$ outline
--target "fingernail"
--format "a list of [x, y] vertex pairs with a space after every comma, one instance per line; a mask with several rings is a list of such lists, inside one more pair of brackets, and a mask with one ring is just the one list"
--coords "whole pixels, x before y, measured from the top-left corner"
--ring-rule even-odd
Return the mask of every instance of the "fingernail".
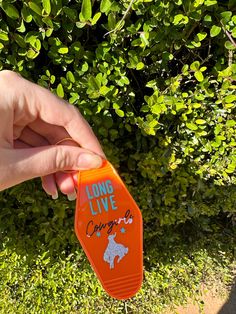
[[87, 169], [98, 168], [102, 166], [102, 158], [100, 156], [93, 154], [82, 153], [79, 157], [78, 164], [79, 169]]
[[56, 193], [52, 195], [52, 199], [54, 200], [58, 199], [58, 192], [56, 192]]
[[74, 201], [76, 198], [76, 192], [74, 192], [72, 193], [67, 195], [68, 200], [70, 201]]

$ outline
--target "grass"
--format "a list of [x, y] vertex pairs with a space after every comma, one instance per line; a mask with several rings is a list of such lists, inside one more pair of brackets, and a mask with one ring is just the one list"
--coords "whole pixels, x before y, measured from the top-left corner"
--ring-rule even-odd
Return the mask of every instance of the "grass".
[[[214, 218], [203, 217], [178, 226], [170, 226], [159, 229], [159, 236], [151, 238], [145, 228], [144, 262], [145, 266], [143, 287], [132, 300], [118, 301], [111, 298], [105, 293], [95, 276], [79, 244], [73, 234], [73, 212], [69, 210], [63, 220], [57, 221], [53, 215], [47, 214], [47, 232], [43, 234], [36, 219], [27, 216], [27, 209], [23, 220], [22, 215], [22, 208], [14, 209], [10, 207], [8, 212], [1, 214], [0, 225], [0, 235], [1, 239], [0, 252], [0, 313], [90, 313], [113, 314], [124, 313], [161, 313], [165, 308], [184, 303], [190, 298], [201, 304], [201, 285], [209, 286], [216, 285], [221, 289], [226, 289], [233, 279], [233, 268], [235, 264], [235, 238], [236, 232], [233, 227], [231, 219], [222, 215]], [[69, 232], [71, 236], [71, 241], [66, 237], [62, 238]]]

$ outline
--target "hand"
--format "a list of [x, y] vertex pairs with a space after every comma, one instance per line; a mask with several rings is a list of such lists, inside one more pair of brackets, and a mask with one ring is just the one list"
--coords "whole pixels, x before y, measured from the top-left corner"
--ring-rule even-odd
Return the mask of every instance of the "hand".
[[[44, 88], [28, 81], [12, 71], [5, 70], [0, 72], [0, 190], [2, 190], [27, 180], [37, 177], [42, 177], [42, 185], [45, 191], [55, 199], [58, 195], [57, 188], [58, 186], [62, 193], [67, 194], [69, 199], [75, 199], [76, 173], [72, 174], [61, 172], [65, 170], [77, 170], [95, 168], [100, 167], [102, 163], [102, 157], [105, 157], [101, 147], [91, 128], [75, 107], [60, 99]], [[65, 138], [72, 138], [79, 146], [72, 146], [73, 141], [62, 142], [62, 145], [54, 145]]]

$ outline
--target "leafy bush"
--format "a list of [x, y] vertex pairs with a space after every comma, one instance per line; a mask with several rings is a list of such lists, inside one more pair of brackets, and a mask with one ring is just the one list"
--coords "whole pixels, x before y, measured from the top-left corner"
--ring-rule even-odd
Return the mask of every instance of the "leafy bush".
[[142, 209], [147, 220], [157, 219], [161, 225], [182, 222], [188, 219], [202, 214], [213, 215], [221, 211], [232, 212], [235, 206], [232, 202], [235, 197], [235, 190], [215, 187], [235, 184], [235, 103], [236, 99], [235, 88], [236, 67], [234, 54], [236, 43], [236, 24], [233, 1], [200, 0], [192, 1], [154, 1], [146, 0], [124, 1], [61, 1], [57, 0], [33, 1], [8, 1], [1, 1], [2, 13], [0, 40], [0, 68], [10, 68], [48, 88], [78, 106], [92, 126], [103, 144], [107, 155], [120, 170]]
[[[207, 216], [215, 216], [222, 212], [230, 215], [234, 213], [236, 196], [235, 183], [236, 150], [235, 91], [236, 67], [235, 58], [236, 36], [236, 22], [234, 0], [225, 1], [215, 0], [124, 0], [120, 1], [106, 0], [99, 1], [39, 0], [27, 1], [1, 0], [0, 5], [0, 69], [11, 69], [51, 90], [79, 108], [91, 125], [98, 136], [108, 157], [118, 169], [143, 212], [145, 231], [145, 242], [148, 248], [153, 239], [164, 234], [167, 227], [198, 219], [205, 225], [208, 221]], [[73, 232], [73, 213], [68, 210], [68, 203], [62, 198], [55, 202], [46, 198], [37, 183], [33, 182], [13, 188], [1, 194], [0, 200], [3, 210], [0, 217], [0, 226], [13, 237], [26, 232], [29, 237], [36, 232], [34, 223], [37, 222], [38, 241], [45, 246], [45, 253], [49, 248], [68, 250], [76, 243]], [[6, 298], [14, 295], [14, 290], [6, 290]], [[43, 276], [43, 268], [38, 276]], [[11, 213], [16, 210], [14, 218]], [[94, 295], [100, 291], [98, 287]]]

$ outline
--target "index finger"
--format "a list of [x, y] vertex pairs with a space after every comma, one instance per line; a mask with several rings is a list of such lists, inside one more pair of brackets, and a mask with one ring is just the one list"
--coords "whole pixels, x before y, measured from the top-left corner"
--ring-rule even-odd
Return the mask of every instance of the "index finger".
[[17, 107], [15, 111], [16, 113], [19, 109], [23, 115], [23, 113], [28, 113], [31, 118], [31, 123], [35, 118], [40, 118], [47, 123], [64, 127], [68, 133], [80, 146], [89, 150], [101, 156], [105, 157], [105, 155], [98, 140], [87, 122], [76, 108], [65, 101], [56, 96], [46, 89], [19, 76], [15, 76], [15, 81], [17, 93], [15, 96], [17, 97], [14, 102]]

